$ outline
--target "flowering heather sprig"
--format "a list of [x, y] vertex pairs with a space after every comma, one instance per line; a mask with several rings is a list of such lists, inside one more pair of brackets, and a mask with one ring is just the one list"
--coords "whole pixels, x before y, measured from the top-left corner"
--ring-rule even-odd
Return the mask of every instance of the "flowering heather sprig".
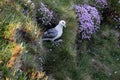
[[117, 25], [116, 28], [120, 28], [120, 13], [116, 11], [112, 11], [110, 17], [111, 15], [112, 20], [115, 22], [116, 22]]
[[42, 21], [42, 24], [47, 25], [51, 25], [52, 20], [54, 20], [55, 19], [53, 11], [49, 10], [46, 6], [47, 5], [44, 5], [41, 1], [40, 5], [40, 9], [39, 7], [38, 12], [40, 12], [41, 17], [38, 19]]
[[96, 31], [97, 31], [98, 27], [99, 29], [100, 21], [100, 16], [96, 8], [88, 5], [86, 4], [82, 4], [84, 5], [76, 5], [75, 7], [76, 13], [79, 23], [80, 32], [82, 35], [82, 39], [90, 39], [92, 34]]
[[115, 11], [114, 10], [111, 14], [111, 16], [113, 19], [115, 21], [120, 23], [120, 14]]
[[100, 8], [104, 8], [108, 5], [107, 0], [95, 0], [95, 3], [96, 7]]
[[26, 16], [32, 12], [30, 11], [34, 12], [35, 8], [35, 3], [30, 0], [27, 0], [20, 3], [22, 5], [23, 9], [22, 8], [22, 13]]

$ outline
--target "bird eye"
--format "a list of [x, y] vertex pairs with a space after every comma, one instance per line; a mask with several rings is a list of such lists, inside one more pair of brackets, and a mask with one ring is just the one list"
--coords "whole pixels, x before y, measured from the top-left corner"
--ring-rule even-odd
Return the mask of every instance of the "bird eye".
[[62, 24], [65, 24], [63, 21]]

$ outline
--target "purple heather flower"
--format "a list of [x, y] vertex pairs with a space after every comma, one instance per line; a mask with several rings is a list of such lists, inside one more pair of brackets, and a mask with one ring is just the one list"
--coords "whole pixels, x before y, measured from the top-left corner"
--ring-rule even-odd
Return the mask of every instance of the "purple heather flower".
[[39, 11], [42, 16], [40, 19], [42, 22], [42, 24], [47, 25], [51, 25], [51, 21], [54, 19], [55, 19], [53, 11], [49, 10], [46, 6], [47, 5], [44, 5], [41, 1], [40, 6], [39, 10], [38, 8], [38, 13]]
[[120, 15], [117, 11], [113, 11], [111, 14], [111, 17], [114, 22], [116, 22], [117, 26], [116, 28], [120, 28]]
[[95, 0], [96, 4], [95, 3], [96, 7], [100, 8], [104, 8], [108, 5], [107, 0]]
[[96, 8], [88, 5], [86, 4], [82, 4], [84, 5], [76, 5], [75, 8], [76, 13], [79, 23], [80, 23], [79, 28], [81, 30], [79, 30], [82, 35], [82, 39], [90, 39], [92, 34], [96, 31], [97, 31], [98, 27], [99, 29], [100, 21], [100, 16]]

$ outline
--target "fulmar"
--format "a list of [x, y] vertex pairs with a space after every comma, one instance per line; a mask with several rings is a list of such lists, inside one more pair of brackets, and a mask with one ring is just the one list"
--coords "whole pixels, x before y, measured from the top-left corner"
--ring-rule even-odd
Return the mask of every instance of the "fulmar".
[[43, 36], [43, 40], [45, 40], [54, 41], [62, 36], [63, 32], [63, 27], [67, 28], [66, 27], [66, 22], [64, 20], [60, 20], [57, 26], [53, 28], [49, 29], [48, 30], [44, 32]]

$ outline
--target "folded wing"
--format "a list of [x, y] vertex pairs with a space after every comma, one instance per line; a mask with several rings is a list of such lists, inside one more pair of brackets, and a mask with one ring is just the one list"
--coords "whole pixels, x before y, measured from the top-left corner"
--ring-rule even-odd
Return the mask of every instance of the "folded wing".
[[54, 28], [48, 30], [44, 33], [43, 38], [53, 38], [57, 36], [58, 35], [58, 31]]

